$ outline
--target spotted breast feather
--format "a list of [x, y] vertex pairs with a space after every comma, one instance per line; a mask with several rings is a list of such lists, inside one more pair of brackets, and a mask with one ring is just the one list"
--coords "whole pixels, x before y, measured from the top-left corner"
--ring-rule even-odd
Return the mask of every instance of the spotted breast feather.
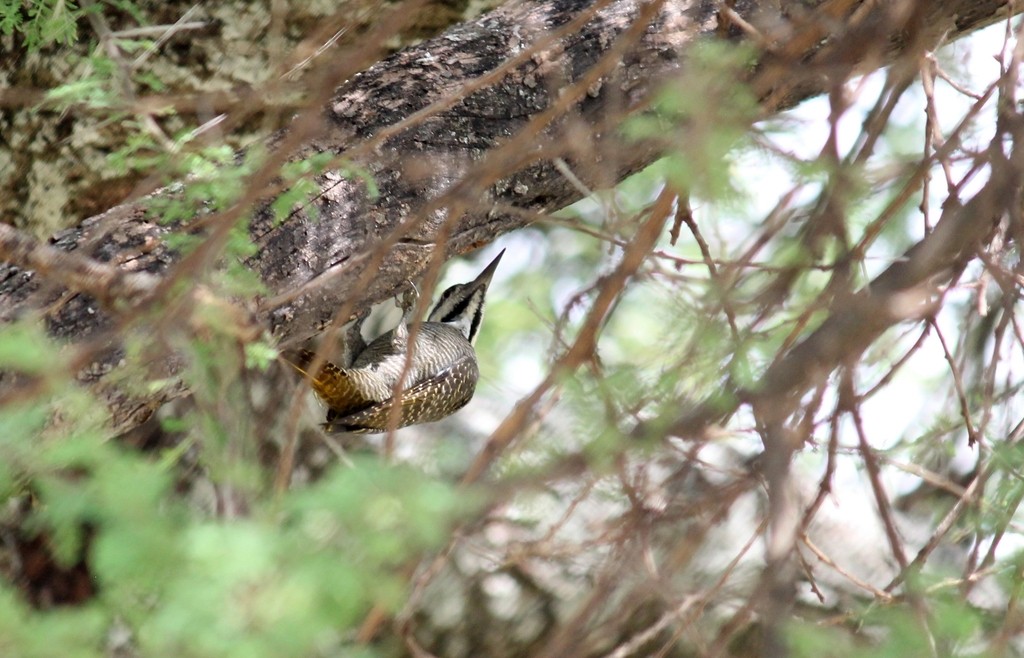
[[[401, 394], [400, 399], [401, 409], [396, 427], [436, 421], [445, 418], [463, 407], [472, 399], [479, 376], [478, 364], [474, 358], [465, 357], [447, 368], [415, 384]], [[386, 431], [395, 401], [393, 397], [381, 402], [373, 403], [358, 411], [343, 413], [332, 408], [328, 411], [325, 429], [329, 432], [376, 433]]]

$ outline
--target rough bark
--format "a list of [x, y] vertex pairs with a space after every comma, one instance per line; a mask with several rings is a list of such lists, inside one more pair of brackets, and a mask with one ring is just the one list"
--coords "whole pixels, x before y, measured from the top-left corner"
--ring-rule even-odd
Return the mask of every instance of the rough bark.
[[[357, 0], [335, 3], [300, 0], [234, 0], [199, 4], [182, 0], [133, 3], [142, 16], [105, 5], [101, 14], [109, 30], [128, 38], [158, 35], [164, 44], [134, 72], [151, 74], [167, 85], [160, 93], [144, 85], [124, 85], [137, 91], [120, 100], [132, 106], [129, 111], [152, 112], [166, 135], [181, 134], [207, 112], [231, 113], [233, 125], [222, 137], [234, 149], [254, 142], [272, 126], [282, 127], [301, 106], [307, 82], [300, 76], [315, 67], [308, 67], [287, 78], [287, 93], [267, 93], [268, 86], [277, 86], [281, 75], [306, 59], [328, 39], [334, 37], [334, 52], [360, 38], [393, 4], [408, 5], [402, 0], [380, 2]], [[46, 103], [47, 91], [90, 76], [94, 69], [90, 55], [95, 45], [91, 38], [31, 51], [18, 31], [0, 35], [0, 175], [0, 213], [6, 222], [43, 238], [123, 202], [150, 172], [124, 171], [109, 154], [139, 134], [135, 122], [109, 121], [109, 109], [61, 111]], [[389, 52], [436, 35], [444, 29], [481, 13], [487, 3], [475, 3], [471, 11], [468, 0], [423, 0], [418, 2], [401, 33], [386, 43]], [[84, 19], [80, 27], [83, 37], [93, 32]], [[177, 114], [171, 115], [157, 111], [170, 105]]]
[[[556, 0], [545, 2], [514, 2], [352, 75], [337, 89], [317, 122], [305, 116], [279, 140], [278, 161], [323, 152], [338, 155], [337, 163], [370, 171], [380, 193], [373, 197], [362, 179], [340, 175], [337, 167], [316, 178], [321, 192], [313, 201], [315, 220], [304, 206], [276, 226], [265, 197], [275, 191], [274, 169], [268, 166], [251, 177], [249, 194], [233, 208], [204, 218], [214, 251], [224, 238], [224, 231], [256, 203], [250, 231], [260, 250], [248, 263], [271, 292], [252, 310], [257, 321], [285, 344], [305, 339], [361, 306], [384, 299], [441, 259], [473, 249], [579, 198], [581, 190], [557, 170], [552, 161], [562, 157], [588, 185], [606, 186], [654, 161], [659, 145], [621, 142], [613, 129], [627, 111], [642, 106], [655, 86], [685, 66], [687, 49], [707, 39], [748, 39], [753, 28], [760, 46], [769, 46], [751, 81], [768, 113], [829, 89], [854, 72], [882, 66], [906, 50], [921, 51], [1005, 17], [1011, 5], [994, 0], [946, 0], [928, 3], [778, 2], [778, 12], [756, 2], [735, 2], [728, 15], [712, 0], [675, 0], [646, 4], [624, 0], [596, 4], [588, 0]], [[144, 272], [174, 280], [211, 265], [210, 255], [181, 258], [160, 241], [167, 228], [151, 219], [139, 201], [114, 208], [54, 237], [53, 246], [114, 265], [125, 272]], [[70, 341], [107, 338], [104, 333], [138, 312], [138, 308], [99, 304], [89, 295], [63, 288], [74, 280], [38, 276], [21, 263], [0, 264], [0, 318], [11, 320], [39, 308], [52, 335]], [[99, 379], [121, 357], [116, 349], [91, 365], [92, 379]], [[885, 49], [857, 49], [867, 33], [887, 44]], [[119, 410], [124, 418], [145, 416], [145, 408]], [[339, 60], [338, 80], [348, 76], [343, 55]]]

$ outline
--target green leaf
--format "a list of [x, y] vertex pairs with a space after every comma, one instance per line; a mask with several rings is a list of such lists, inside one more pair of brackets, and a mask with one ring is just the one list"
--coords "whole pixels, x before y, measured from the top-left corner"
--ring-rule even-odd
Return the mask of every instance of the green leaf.
[[45, 334], [41, 326], [34, 323], [24, 322], [0, 327], [0, 369], [8, 369], [31, 374], [44, 374], [62, 368], [62, 360], [59, 356], [60, 350]]

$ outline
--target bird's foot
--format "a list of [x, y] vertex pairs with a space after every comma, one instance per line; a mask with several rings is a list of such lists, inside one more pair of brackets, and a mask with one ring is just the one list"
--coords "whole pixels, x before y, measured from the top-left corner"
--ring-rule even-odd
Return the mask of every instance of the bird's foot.
[[414, 308], [419, 298], [419, 292], [414, 283], [410, 280], [408, 280], [409, 287], [404, 291], [398, 301], [399, 308], [408, 316]]

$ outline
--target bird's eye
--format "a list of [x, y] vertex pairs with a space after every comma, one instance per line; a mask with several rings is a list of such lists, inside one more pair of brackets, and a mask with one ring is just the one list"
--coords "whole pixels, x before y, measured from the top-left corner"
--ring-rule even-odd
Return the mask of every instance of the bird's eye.
[[465, 311], [472, 300], [473, 296], [469, 296], [462, 299], [451, 309], [445, 315], [442, 319], [442, 322], [451, 322], [459, 318]]

